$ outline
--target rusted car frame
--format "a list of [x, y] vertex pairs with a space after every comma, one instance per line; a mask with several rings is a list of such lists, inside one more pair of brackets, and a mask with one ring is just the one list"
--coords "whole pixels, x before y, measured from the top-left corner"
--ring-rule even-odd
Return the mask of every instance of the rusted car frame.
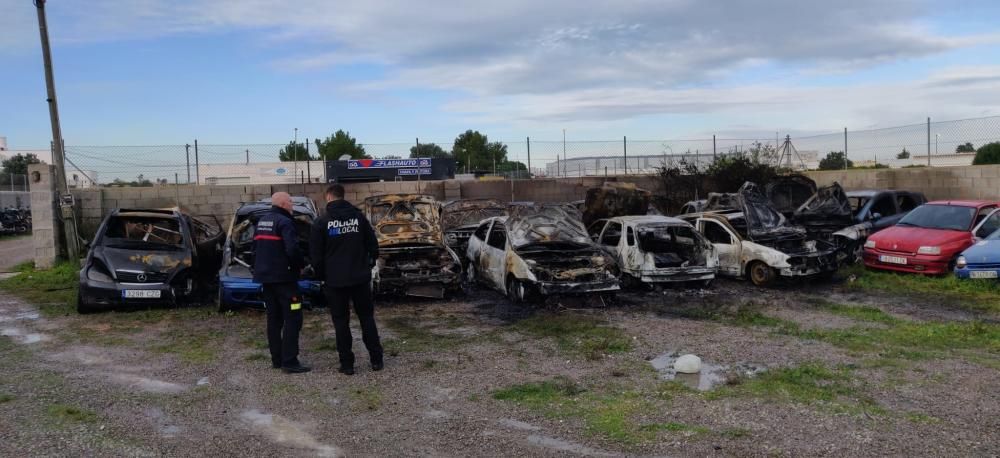
[[649, 284], [676, 282], [700, 282], [705, 286], [714, 279], [718, 266], [718, 257], [712, 244], [690, 224], [677, 218], [661, 216], [625, 216], [598, 220], [587, 229], [593, 240], [615, 257], [621, 271], [621, 279], [624, 286], [635, 287], [642, 283]]
[[509, 217], [494, 217], [483, 222], [470, 239], [466, 255], [470, 264], [468, 272], [470, 282], [481, 282], [508, 295], [515, 302], [531, 301], [548, 295], [565, 294], [581, 294], [611, 292], [620, 289], [617, 265], [613, 258], [593, 243], [579, 219], [579, 214], [562, 205], [512, 206]]
[[446, 244], [456, 253], [465, 253], [468, 245], [469, 238], [482, 221], [491, 217], [507, 215], [507, 205], [496, 199], [466, 199], [452, 202], [443, 205], [441, 218]]
[[373, 286], [377, 294], [401, 294], [420, 297], [443, 298], [446, 294], [461, 289], [462, 262], [454, 251], [445, 244], [442, 226], [440, 203], [432, 196], [416, 194], [395, 194], [369, 197], [364, 201], [364, 210], [376, 233], [380, 254], [373, 271]]
[[779, 213], [753, 183], [745, 183], [733, 198], [740, 208], [736, 210], [728, 210], [682, 215], [683, 219], [695, 225], [702, 234], [714, 245], [719, 257], [719, 274], [739, 278], [748, 278], [756, 285], [768, 285], [779, 277], [808, 277], [829, 275], [836, 271], [838, 264], [836, 245], [823, 240], [808, 240], [805, 228], [788, 225], [783, 215]]

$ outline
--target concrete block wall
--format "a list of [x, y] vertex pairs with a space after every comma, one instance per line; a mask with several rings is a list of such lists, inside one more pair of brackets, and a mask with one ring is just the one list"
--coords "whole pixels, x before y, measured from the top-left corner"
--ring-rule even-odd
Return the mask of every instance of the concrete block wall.
[[[91, 238], [105, 215], [114, 208], [162, 208], [178, 206], [194, 216], [215, 216], [224, 229], [241, 203], [255, 201], [279, 191], [311, 197], [318, 205], [323, 206], [326, 184], [318, 183], [300, 184], [247, 185], [215, 186], [203, 185], [161, 186], [146, 188], [105, 188], [74, 190], [81, 232], [85, 238]], [[345, 184], [345, 199], [355, 205], [361, 206], [365, 198], [385, 194], [405, 194], [420, 193], [430, 195], [441, 201], [455, 200], [465, 198], [494, 198], [503, 201], [566, 202], [584, 199], [587, 188], [599, 186], [606, 181], [628, 181], [646, 189], [655, 190], [656, 177], [640, 176], [614, 178], [592, 177], [565, 179], [542, 179], [511, 181], [422, 181], [362, 183]]]
[[983, 165], [977, 166], [927, 168], [923, 167], [891, 169], [834, 171], [814, 171], [806, 173], [820, 186], [829, 185], [836, 180], [848, 190], [865, 189], [892, 189], [909, 190], [923, 192], [930, 200], [963, 199], [1000, 200], [1000, 165]]
[[32, 217], [32, 242], [34, 249], [34, 260], [36, 268], [45, 269], [52, 267], [60, 254], [61, 248], [62, 235], [59, 230], [58, 217], [56, 203], [55, 170], [54, 166], [43, 164], [30, 164], [28, 171], [30, 186]]

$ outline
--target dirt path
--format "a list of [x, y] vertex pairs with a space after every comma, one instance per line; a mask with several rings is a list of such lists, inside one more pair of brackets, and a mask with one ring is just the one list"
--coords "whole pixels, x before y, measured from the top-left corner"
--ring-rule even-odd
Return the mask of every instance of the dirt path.
[[[689, 317], [690, 309], [725, 310], [748, 302], [745, 283], [721, 282], [708, 292], [675, 290], [626, 295], [612, 308], [542, 313], [509, 304], [496, 294], [482, 291], [463, 301], [382, 303], [378, 316], [388, 354], [386, 371], [370, 372], [357, 328], [354, 336], [360, 371], [353, 378], [338, 374], [329, 316], [318, 310], [306, 315], [301, 356], [315, 367], [314, 373], [292, 376], [270, 369], [263, 343], [263, 316], [255, 312], [220, 315], [208, 309], [161, 310], [62, 317], [42, 317], [34, 307], [9, 296], [0, 296], [0, 433], [0, 455], [184, 456], [189, 455], [260, 456], [432, 456], [799, 455], [995, 455], [1000, 452], [1000, 400], [995, 353], [976, 354], [978, 363], [960, 359], [889, 360], [822, 341], [777, 332], [772, 322]], [[774, 291], [752, 298], [769, 317], [816, 329], [881, 329], [884, 325], [832, 314], [807, 299], [818, 291]], [[692, 352], [724, 370], [723, 386], [705, 394], [665, 382], [649, 362], [661, 355]], [[791, 396], [730, 377], [739, 368], [752, 367], [772, 371], [819, 364], [834, 374], [809, 390], [783, 385]], [[844, 387], [827, 399], [825, 386]]]
[[34, 253], [32, 244], [32, 240], [30, 234], [25, 236], [4, 236], [0, 237], [0, 272], [5, 272], [9, 271], [15, 266], [24, 262], [33, 260]]

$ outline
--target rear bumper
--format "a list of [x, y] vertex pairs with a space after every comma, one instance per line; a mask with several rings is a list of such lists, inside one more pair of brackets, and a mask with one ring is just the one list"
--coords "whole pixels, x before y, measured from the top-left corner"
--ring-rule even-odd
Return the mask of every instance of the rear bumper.
[[[262, 295], [262, 285], [251, 280], [223, 276], [220, 280], [220, 305], [232, 308], [246, 307], [264, 309], [265, 305]], [[304, 304], [312, 305], [313, 299], [321, 297], [322, 291], [321, 282], [312, 280], [298, 280], [299, 291], [302, 295]]]
[[537, 282], [536, 285], [539, 292], [543, 295], [566, 294], [584, 294], [588, 293], [616, 291], [620, 289], [620, 285], [617, 279], [604, 280], [589, 282]]
[[[941, 275], [949, 273], [949, 267], [952, 257], [948, 255], [912, 255], [865, 248], [862, 255], [865, 266], [874, 269], [886, 270], [899, 272], [912, 273], [931, 275]], [[906, 260], [906, 264], [899, 264], [879, 261], [882, 255], [902, 258]]]

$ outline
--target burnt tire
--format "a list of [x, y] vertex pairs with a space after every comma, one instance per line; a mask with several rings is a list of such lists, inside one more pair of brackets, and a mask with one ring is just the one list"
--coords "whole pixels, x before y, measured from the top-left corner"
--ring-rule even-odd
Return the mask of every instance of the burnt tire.
[[233, 310], [231, 306], [223, 302], [222, 297], [222, 292], [221, 288], [222, 287], [218, 288], [215, 300], [215, 304], [219, 313], [224, 313]]
[[768, 286], [773, 283], [777, 275], [775, 269], [760, 261], [752, 261], [747, 268], [747, 275], [753, 284], [757, 286]]

